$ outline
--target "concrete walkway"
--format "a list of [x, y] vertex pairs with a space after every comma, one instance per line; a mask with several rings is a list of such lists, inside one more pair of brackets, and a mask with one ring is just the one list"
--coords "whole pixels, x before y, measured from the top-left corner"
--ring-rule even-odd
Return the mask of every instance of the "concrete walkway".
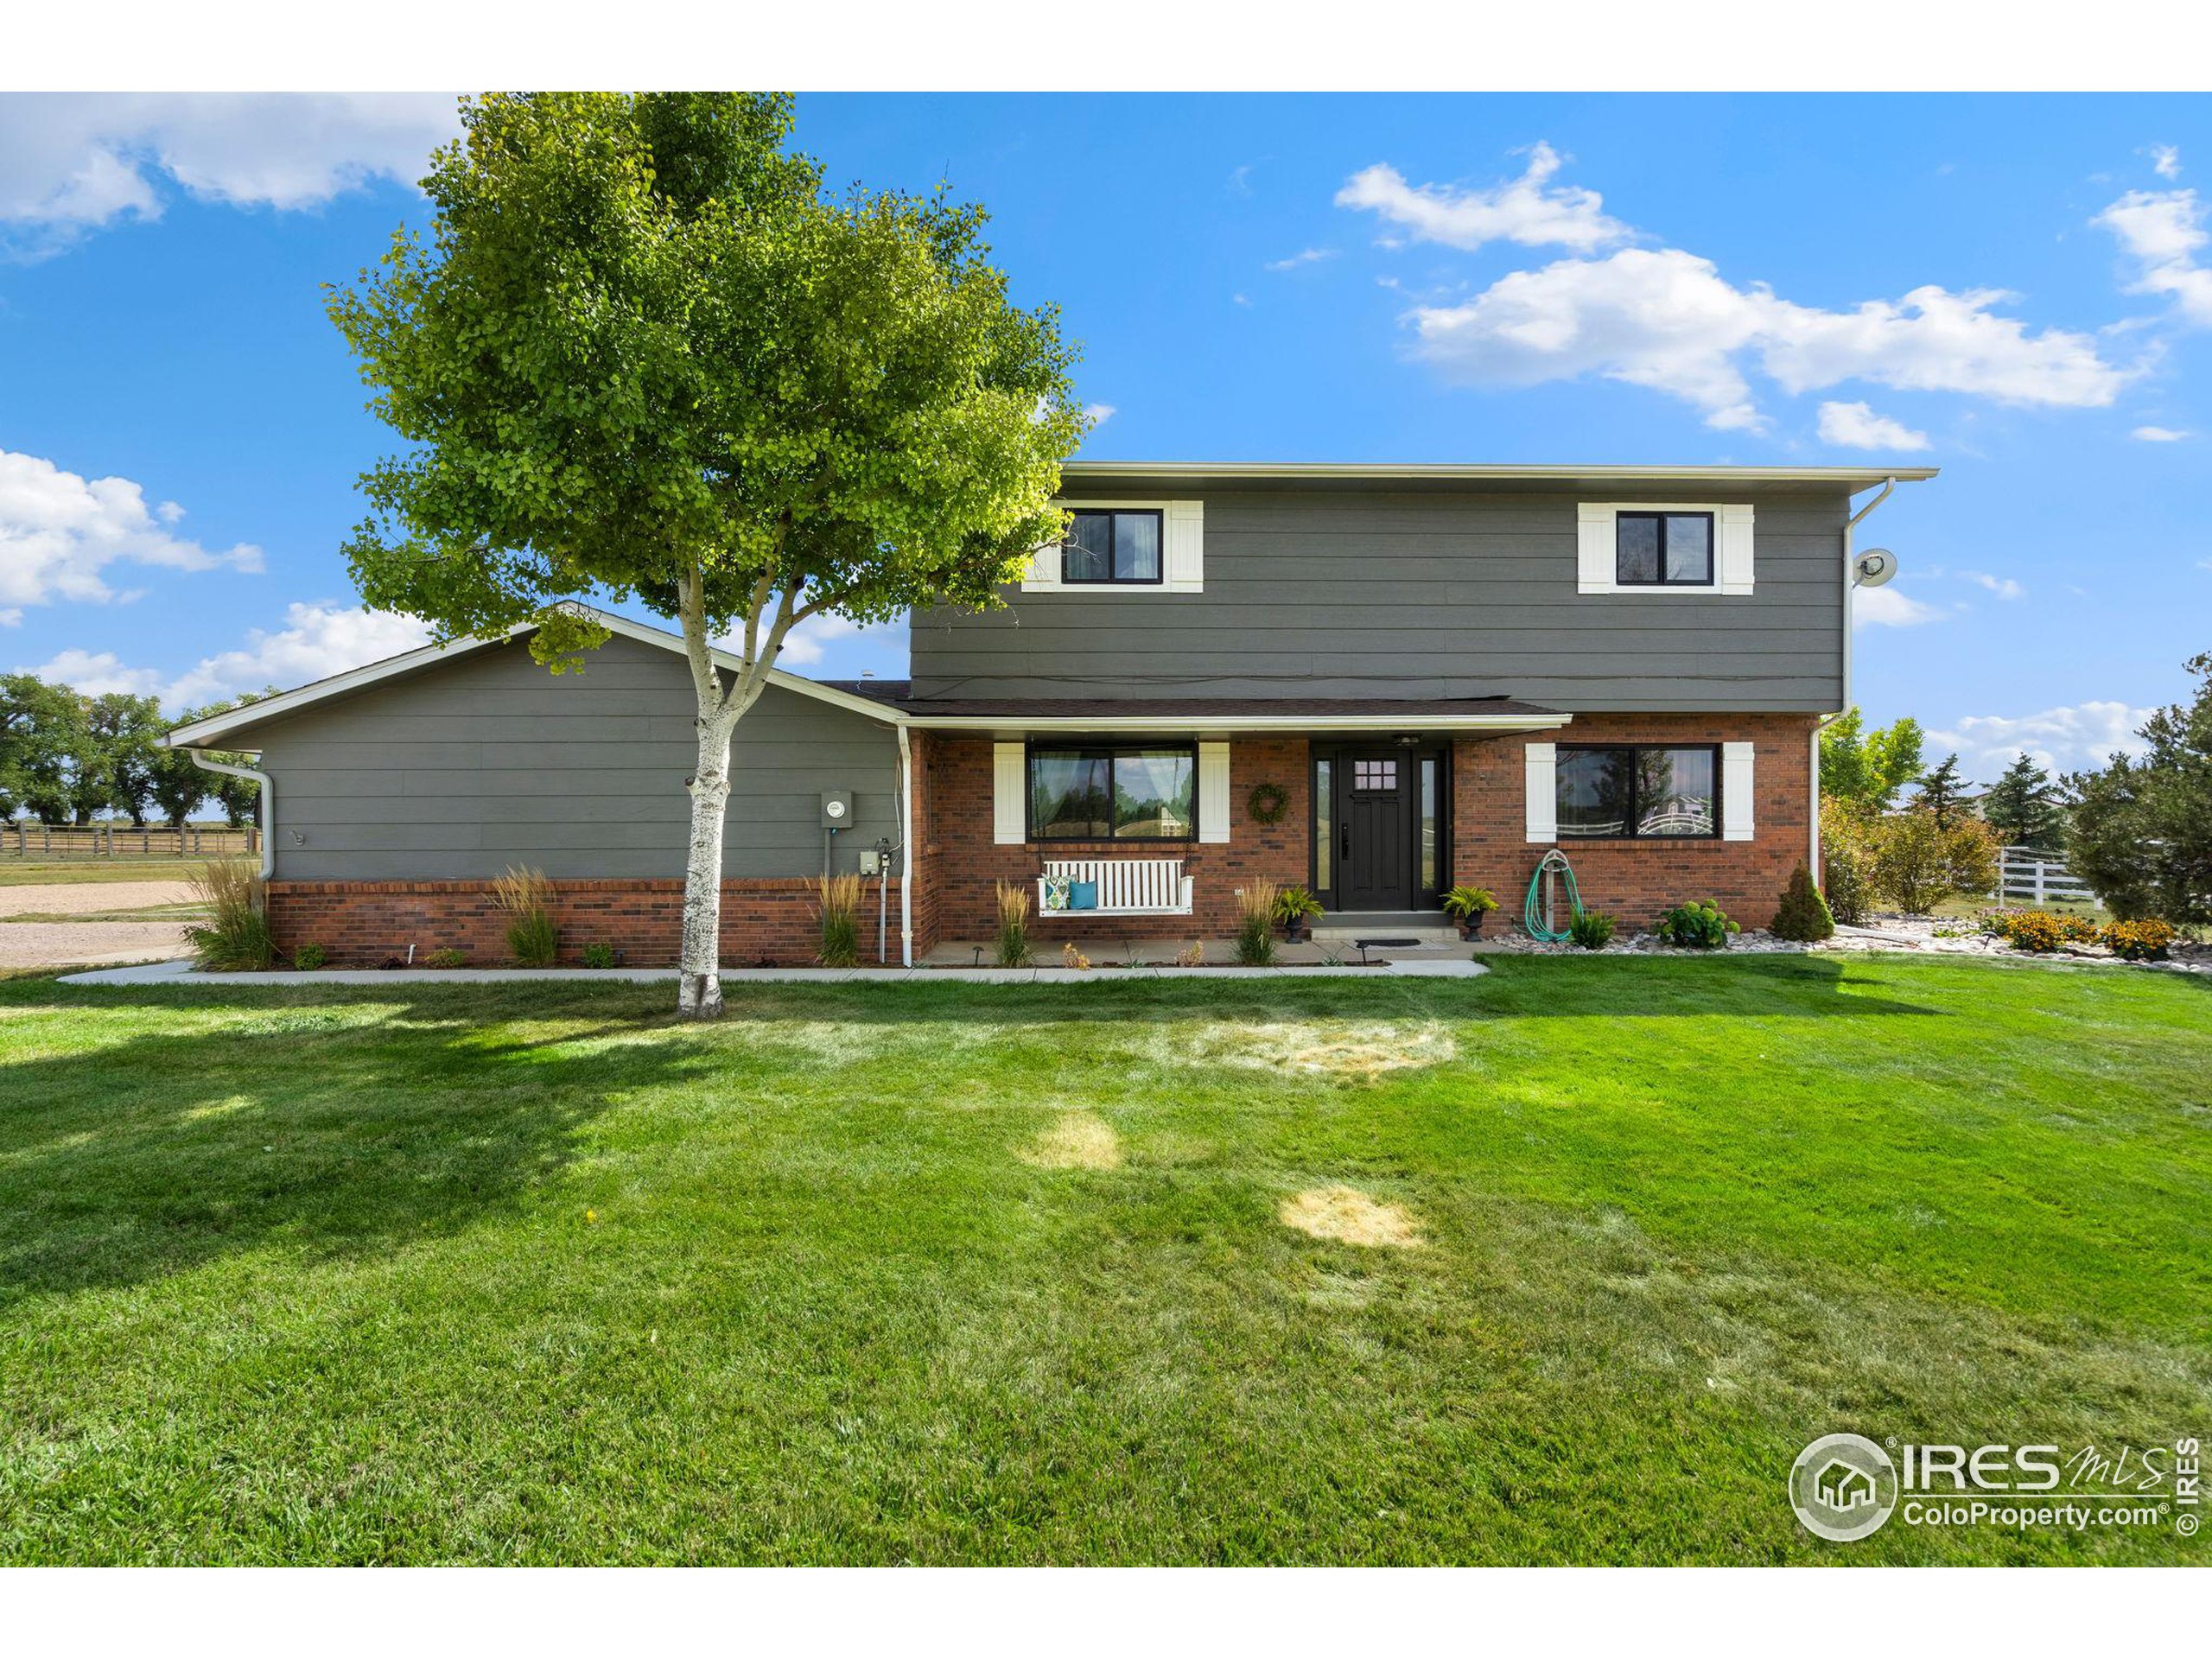
[[[1475, 978], [1489, 970], [1471, 959], [1418, 958], [1359, 966], [1176, 968], [1173, 965], [1079, 969], [1052, 965], [1023, 969], [918, 967], [836, 969], [819, 968], [725, 968], [719, 976], [725, 983], [972, 983], [1071, 984], [1157, 979], [1213, 980], [1399, 976]], [[200, 972], [187, 959], [99, 969], [65, 976], [57, 982], [73, 985], [382, 985], [426, 982], [652, 982], [674, 980], [676, 969], [486, 969], [238, 972]]]

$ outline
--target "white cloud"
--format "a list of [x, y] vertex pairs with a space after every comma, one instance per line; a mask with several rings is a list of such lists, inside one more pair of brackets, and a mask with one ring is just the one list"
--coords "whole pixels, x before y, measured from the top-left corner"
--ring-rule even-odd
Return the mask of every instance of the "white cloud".
[[73, 647], [28, 671], [93, 696], [113, 690], [157, 696], [170, 711], [275, 685], [285, 690], [417, 648], [430, 639], [429, 626], [415, 618], [330, 604], [295, 602], [287, 608], [284, 627], [274, 630], [251, 629], [242, 647], [203, 658], [193, 668], [172, 679], [154, 670], [127, 665], [111, 652], [92, 652]]
[[[906, 640], [907, 621], [903, 616], [888, 622], [862, 626], [835, 613], [817, 613], [795, 625], [785, 638], [777, 666], [796, 670], [820, 664], [830, 642], [842, 640], [893, 647], [902, 655]], [[718, 641], [726, 649], [741, 649], [741, 633]]]
[[1919, 451], [1929, 447], [1926, 433], [1911, 429], [1896, 420], [1876, 414], [1866, 403], [1823, 402], [1819, 410], [1818, 432], [1823, 442], [1838, 446], [1897, 451]]
[[1914, 626], [1942, 620], [1943, 611], [1910, 597], [1891, 585], [1879, 588], [1858, 588], [1853, 592], [1853, 626]]
[[1630, 248], [1597, 260], [1567, 260], [1507, 276], [1463, 305], [1419, 307], [1411, 314], [1420, 354], [1457, 379], [1522, 385], [1596, 375], [1666, 392], [1696, 405], [1714, 429], [1755, 429], [1763, 424], [1743, 368], [1750, 360], [1794, 396], [1858, 378], [1902, 390], [1959, 391], [2010, 403], [2079, 407], [2108, 405], [2126, 377], [2101, 359], [2090, 338], [2051, 328], [2031, 335], [2022, 322], [1990, 309], [2012, 296], [1998, 290], [1919, 287], [1896, 302], [1870, 301], [1841, 313], [1790, 303], [1762, 285], [1740, 289], [1722, 278], [1712, 262], [1680, 250]]
[[22, 606], [66, 601], [105, 602], [124, 598], [108, 585], [102, 572], [118, 561], [195, 572], [219, 568], [254, 573], [264, 569], [261, 550], [243, 543], [219, 553], [169, 532], [184, 511], [172, 501], [149, 510], [141, 485], [120, 476], [88, 480], [41, 458], [0, 449], [0, 605], [20, 614]]
[[1336, 257], [1339, 251], [1332, 248], [1308, 247], [1295, 254], [1278, 260], [1267, 262], [1264, 268], [1270, 272], [1288, 271], [1308, 264], [1323, 262]]
[[380, 177], [413, 182], [424, 170], [429, 149], [458, 131], [455, 99], [449, 95], [417, 93], [163, 94], [31, 94], [0, 99], [0, 232], [19, 256], [53, 252], [88, 231], [126, 219], [159, 218], [162, 178], [202, 200], [290, 210], [312, 206]]
[[1103, 423], [1117, 413], [1117, 406], [1102, 402], [1090, 404], [1085, 406], [1084, 413], [1094, 428]]
[[1429, 184], [1414, 188], [1396, 168], [1378, 162], [1351, 176], [1334, 197], [1338, 207], [1374, 211], [1414, 238], [1471, 251], [1493, 241], [1508, 241], [1527, 246], [1560, 245], [1585, 252], [1627, 238], [1630, 228], [1603, 213], [1601, 195], [1584, 187], [1550, 185], [1563, 160], [1546, 142], [1529, 148], [1528, 166], [1520, 178], [1484, 188]]
[[2199, 263], [2198, 255], [2210, 238], [2202, 226], [2204, 210], [2192, 188], [2162, 192], [2129, 191], [2090, 221], [2111, 231], [2136, 266], [2135, 275], [2126, 285], [2126, 292], [2168, 296], [2182, 319], [2198, 326], [2212, 326], [2212, 269]]
[[2170, 180], [2178, 179], [2182, 169], [2178, 148], [2170, 144], [2154, 144], [2149, 147], [2148, 153], [2152, 158], [2153, 170], [2158, 176]]
[[1969, 570], [1959, 572], [1960, 579], [1978, 584], [2002, 599], [2013, 600], [2023, 596], [2025, 589], [2014, 579], [1997, 576], [1987, 573]]
[[2022, 716], [1967, 716], [1926, 735], [1929, 754], [1957, 751], [1968, 774], [1984, 782], [1993, 781], [2023, 751], [2051, 772], [2101, 766], [2114, 750], [2137, 753], [2143, 747], [2133, 733], [2154, 710], [2133, 708], [2118, 701], [2091, 701]]
[[1247, 296], [1241, 292], [1232, 294], [1232, 302], [1240, 307], [1249, 308], [1252, 303]]
[[2180, 442], [2187, 439], [2191, 435], [2184, 430], [2154, 425], [2143, 425], [2133, 429], [2131, 436], [2137, 441], [2162, 443]]

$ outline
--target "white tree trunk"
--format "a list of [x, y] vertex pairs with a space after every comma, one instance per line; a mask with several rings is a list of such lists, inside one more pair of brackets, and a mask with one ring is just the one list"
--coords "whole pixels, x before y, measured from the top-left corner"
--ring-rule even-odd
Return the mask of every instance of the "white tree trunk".
[[689, 785], [692, 805], [683, 908], [679, 986], [679, 1014], [688, 1018], [719, 1018], [724, 1007], [719, 982], [719, 925], [724, 824], [730, 785], [729, 762], [733, 720], [702, 714], [698, 722], [699, 741], [696, 769]]

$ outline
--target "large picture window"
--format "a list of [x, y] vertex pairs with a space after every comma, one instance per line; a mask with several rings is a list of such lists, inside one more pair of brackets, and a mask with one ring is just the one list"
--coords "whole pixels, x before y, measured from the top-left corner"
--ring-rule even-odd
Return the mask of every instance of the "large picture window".
[[1712, 838], [1719, 832], [1719, 752], [1715, 747], [1559, 747], [1556, 760], [1557, 835], [1562, 838]]
[[1062, 582], [1068, 584], [1123, 584], [1157, 585], [1162, 582], [1162, 513], [1157, 510], [1073, 510], [1071, 527], [1062, 546]]
[[1195, 835], [1196, 753], [1193, 747], [1147, 745], [1124, 747], [1036, 747], [1028, 752], [1027, 768], [1031, 838], [1039, 840], [1192, 840]]
[[1709, 512], [1623, 512], [1616, 515], [1616, 583], [1621, 586], [1711, 586], [1714, 579], [1713, 541], [1714, 515]]

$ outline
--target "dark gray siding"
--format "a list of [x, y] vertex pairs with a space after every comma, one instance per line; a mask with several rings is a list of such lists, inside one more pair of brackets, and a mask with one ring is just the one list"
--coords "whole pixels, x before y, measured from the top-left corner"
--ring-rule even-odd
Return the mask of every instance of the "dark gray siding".
[[[1840, 487], [1732, 489], [1726, 499], [1755, 505], [1755, 592], [1751, 595], [1583, 595], [1577, 592], [1577, 499], [1715, 500], [1710, 486], [1589, 493], [1271, 486], [1205, 490], [1203, 594], [1011, 594], [1009, 608], [981, 615], [941, 611], [917, 615], [912, 632], [912, 672], [916, 696], [1511, 696], [1571, 711], [1719, 710], [1832, 711], [1841, 698], [1842, 537], [1849, 499]], [[1107, 488], [1085, 481], [1082, 499], [1174, 499], [1200, 493], [1172, 485]]]
[[[512, 643], [298, 713], [253, 733], [276, 786], [277, 878], [296, 880], [487, 878], [516, 863], [534, 863], [553, 877], [683, 877], [690, 803], [683, 784], [695, 765], [690, 680], [682, 658], [618, 636], [590, 658], [583, 673], [555, 677], [531, 659], [525, 644]], [[818, 795], [834, 788], [855, 792], [855, 826], [836, 836], [836, 868], [854, 869], [859, 848], [897, 836], [898, 746], [891, 727], [795, 692], [771, 687], [736, 729], [724, 869], [729, 877], [810, 875], [823, 868]]]

